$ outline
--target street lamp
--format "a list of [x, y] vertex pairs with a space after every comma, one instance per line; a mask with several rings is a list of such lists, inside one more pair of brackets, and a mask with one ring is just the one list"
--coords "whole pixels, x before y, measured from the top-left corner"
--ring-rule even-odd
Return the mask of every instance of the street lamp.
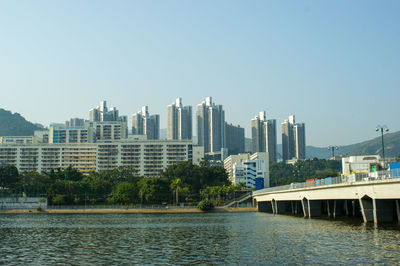
[[386, 132], [390, 131], [389, 130], [386, 125], [380, 126], [382, 125], [378, 125], [376, 128], [377, 133], [378, 132], [381, 131], [381, 135], [382, 149], [383, 164], [383, 168], [385, 168], [385, 162], [384, 145], [384, 137], [383, 139], [384, 130]]
[[329, 145], [328, 148], [328, 150], [332, 150], [332, 158], [335, 159], [334, 152], [334, 151], [339, 149], [339, 147], [335, 145]]

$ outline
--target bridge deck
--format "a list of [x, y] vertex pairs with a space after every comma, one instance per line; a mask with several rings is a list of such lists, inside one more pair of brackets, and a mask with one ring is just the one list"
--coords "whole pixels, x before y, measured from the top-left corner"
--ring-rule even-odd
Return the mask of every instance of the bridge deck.
[[356, 178], [352, 181], [339, 177], [333, 179], [334, 185], [329, 178], [329, 185], [324, 184], [320, 181], [316, 181], [303, 183], [296, 183], [286, 186], [269, 188], [253, 192], [253, 203], [258, 206], [258, 211], [263, 211], [276, 213], [283, 213], [302, 214], [306, 217], [317, 217], [323, 214], [334, 217], [343, 214], [350, 216], [358, 216], [363, 218], [364, 222], [374, 221], [376, 223], [396, 220], [400, 223], [400, 176], [392, 177], [389, 175], [377, 173], [376, 176], [365, 176], [361, 178]]

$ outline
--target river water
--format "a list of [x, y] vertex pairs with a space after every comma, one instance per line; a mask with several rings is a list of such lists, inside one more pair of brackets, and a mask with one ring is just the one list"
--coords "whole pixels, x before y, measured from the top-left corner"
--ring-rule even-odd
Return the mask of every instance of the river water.
[[81, 265], [88, 264], [251, 264], [285, 265], [290, 264], [377, 264], [398, 265], [400, 260], [400, 231], [397, 225], [376, 228], [372, 226], [341, 221], [332, 221], [317, 219], [309, 219], [264, 213], [196, 213], [192, 214], [69, 214], [0, 214], [0, 264], [52, 264], [56, 263]]

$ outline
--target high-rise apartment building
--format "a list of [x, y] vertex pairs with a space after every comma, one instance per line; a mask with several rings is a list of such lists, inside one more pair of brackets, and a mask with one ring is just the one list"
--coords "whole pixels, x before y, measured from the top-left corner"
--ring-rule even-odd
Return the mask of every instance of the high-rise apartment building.
[[294, 158], [299, 159], [305, 159], [305, 123], [295, 123], [295, 116], [291, 115], [288, 120], [286, 120], [281, 124], [282, 130], [282, 154], [283, 162]]
[[296, 158], [300, 159], [304, 159], [306, 158], [305, 151], [306, 150], [305, 145], [305, 124], [303, 123], [299, 123], [294, 125], [294, 129], [295, 149], [295, 154]]
[[207, 99], [197, 106], [197, 129], [198, 145], [204, 147], [204, 153], [210, 153], [217, 154], [221, 152], [221, 149], [225, 148], [225, 113], [223, 109], [222, 105], [217, 105], [213, 103], [211, 97], [207, 97]]
[[167, 140], [192, 140], [192, 106], [183, 106], [181, 98], [177, 98], [175, 102], [167, 106], [167, 114], [168, 118], [167, 125]]
[[141, 110], [137, 113], [132, 115], [132, 134], [135, 135], [146, 135], [148, 140], [149, 139], [159, 139], [160, 125], [160, 119], [159, 115], [150, 115], [148, 111], [148, 106], [143, 106]]
[[92, 127], [79, 127], [69, 128], [53, 126], [50, 126], [48, 133], [49, 138], [48, 142], [53, 144], [68, 143], [92, 143], [96, 142], [96, 130]]
[[66, 128], [80, 128], [85, 126], [85, 120], [80, 118], [71, 118], [70, 120], [65, 123]]
[[95, 122], [116, 121], [120, 121], [127, 122], [127, 117], [125, 116], [119, 117], [119, 112], [116, 107], [112, 107], [108, 109], [106, 101], [102, 101], [97, 108], [90, 109], [89, 114], [89, 119], [91, 122]]
[[241, 126], [236, 126], [230, 123], [226, 123], [225, 126], [225, 141], [226, 147], [228, 150], [228, 155], [243, 153], [245, 152], [245, 133], [244, 128], [240, 127]]
[[251, 121], [252, 138], [253, 152], [269, 152], [269, 162], [277, 162], [276, 149], [277, 144], [276, 123], [275, 119], [266, 120], [266, 112], [262, 111], [254, 118]]

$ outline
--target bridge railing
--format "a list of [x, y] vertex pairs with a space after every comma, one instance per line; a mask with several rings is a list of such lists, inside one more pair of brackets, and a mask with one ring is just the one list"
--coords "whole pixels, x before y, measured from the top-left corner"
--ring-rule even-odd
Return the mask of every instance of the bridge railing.
[[266, 188], [259, 190], [253, 192], [253, 195], [269, 192], [288, 190], [294, 189], [314, 187], [323, 186], [328, 186], [338, 184], [343, 184], [357, 182], [365, 182], [377, 180], [392, 179], [400, 178], [400, 169], [394, 169], [390, 170], [386, 170], [374, 172], [366, 173], [365, 172], [355, 173], [345, 176], [340, 176], [323, 178], [319, 179], [315, 178], [316, 179], [310, 179], [305, 182], [293, 183], [286, 185]]

